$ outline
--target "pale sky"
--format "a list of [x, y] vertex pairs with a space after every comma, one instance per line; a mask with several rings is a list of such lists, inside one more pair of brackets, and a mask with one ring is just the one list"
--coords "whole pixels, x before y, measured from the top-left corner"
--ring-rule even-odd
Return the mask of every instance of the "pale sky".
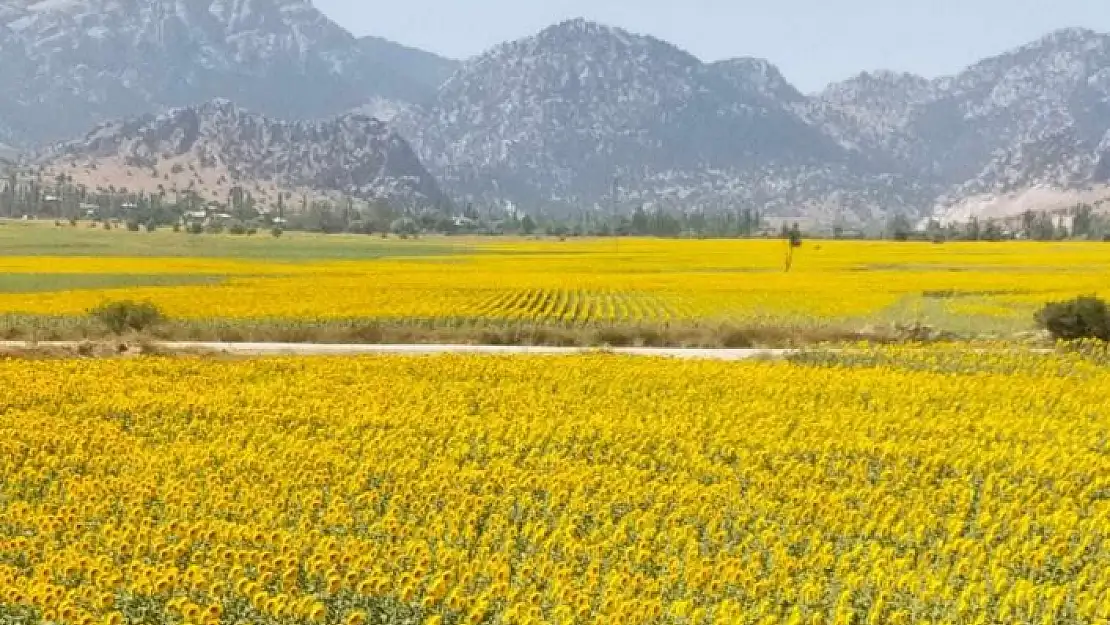
[[356, 35], [375, 35], [455, 58], [473, 56], [502, 41], [524, 37], [565, 19], [582, 17], [665, 39], [707, 61], [742, 56], [769, 58], [800, 90], [813, 91], [866, 70], [887, 69], [912, 72], [931, 77], [954, 73], [973, 62], [1030, 41], [1058, 28], [1080, 26], [1110, 33], [1110, 0], [493, 0], [411, 0], [375, 2], [364, 0], [313, 0], [320, 9]]

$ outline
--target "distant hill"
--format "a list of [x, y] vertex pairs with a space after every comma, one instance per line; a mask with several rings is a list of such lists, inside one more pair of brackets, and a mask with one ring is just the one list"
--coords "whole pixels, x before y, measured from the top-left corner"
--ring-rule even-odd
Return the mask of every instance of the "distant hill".
[[1014, 213], [1049, 201], [1054, 190], [1060, 202], [1074, 202], [1074, 191], [1095, 192], [1110, 181], [1110, 161], [1106, 157], [1110, 141], [1110, 36], [1083, 29], [1065, 29], [1009, 52], [981, 61], [956, 75], [935, 80], [889, 73], [869, 74], [830, 87], [814, 99], [815, 120], [844, 141], [902, 171], [917, 172], [918, 179], [936, 189], [935, 207], [943, 214], [960, 213], [975, 214], [979, 205], [997, 213]]
[[278, 192], [296, 189], [338, 193], [365, 200], [385, 199], [395, 207], [427, 208], [448, 206], [447, 199], [405, 140], [378, 120], [354, 113], [322, 121], [281, 121], [245, 111], [225, 100], [216, 100], [198, 106], [176, 109], [158, 116], [151, 115], [102, 125], [80, 140], [57, 145], [40, 159], [51, 178], [62, 173], [90, 189], [125, 189], [150, 193], [192, 190], [209, 200], [225, 200], [235, 186], [253, 192], [260, 201], [276, 203]]

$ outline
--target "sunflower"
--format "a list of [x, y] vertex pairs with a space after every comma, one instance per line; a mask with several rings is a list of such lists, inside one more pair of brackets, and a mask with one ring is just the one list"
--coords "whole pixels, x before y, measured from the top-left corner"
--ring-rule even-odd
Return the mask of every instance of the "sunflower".
[[323, 621], [327, 615], [327, 609], [324, 604], [317, 602], [308, 609], [306, 616], [310, 621], [319, 623]]

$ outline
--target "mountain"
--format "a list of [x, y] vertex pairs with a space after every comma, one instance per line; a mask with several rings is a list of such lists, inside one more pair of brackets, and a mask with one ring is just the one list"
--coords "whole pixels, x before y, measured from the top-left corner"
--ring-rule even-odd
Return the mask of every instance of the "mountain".
[[845, 148], [867, 154], [893, 167], [921, 158], [921, 139], [906, 128], [916, 105], [931, 98], [935, 91], [934, 82], [911, 74], [879, 71], [866, 72], [841, 83], [831, 85], [804, 105], [809, 119], [826, 134], [832, 137]]
[[505, 44], [469, 61], [442, 85], [432, 106], [404, 111], [395, 122], [450, 192], [471, 202], [510, 200], [520, 204], [574, 210], [592, 206], [626, 208], [644, 203], [681, 208], [700, 206], [709, 209], [765, 208], [788, 216], [841, 209], [867, 218], [878, 201], [901, 207], [917, 190], [878, 170], [812, 125], [805, 116], [806, 99], [766, 60], [744, 59], [708, 64], [666, 42], [582, 20], [572, 20], [547, 29], [535, 36]]
[[378, 39], [358, 39], [316, 10], [308, 0], [0, 0], [0, 82], [8, 90], [0, 101], [0, 116], [24, 143], [73, 137], [99, 122], [201, 102], [222, 96], [252, 109], [284, 118], [312, 118], [337, 114], [377, 97], [416, 102], [432, 97], [436, 86], [452, 68], [452, 62]]
[[428, 166], [454, 196], [477, 202], [511, 201], [523, 205], [576, 211], [585, 207], [625, 210], [642, 203], [689, 209], [758, 208], [776, 216], [824, 221], [866, 221], [899, 212], [921, 216], [959, 204], [988, 202], [998, 208], [1001, 197], [1034, 188], [1067, 191], [1110, 183], [1110, 133], [1110, 37], [1081, 29], [1062, 30], [1019, 49], [983, 61], [954, 76], [934, 79], [887, 71], [865, 72], [813, 95], [801, 94], [771, 62], [753, 57], [705, 63], [665, 41], [582, 20], [571, 20], [501, 46], [463, 64], [440, 88], [431, 104], [382, 110], [412, 142]]
[[[888, 71], [867, 71], [815, 94], [802, 94], [767, 60], [746, 57], [707, 63], [662, 40], [582, 20], [570, 20], [461, 63], [371, 37], [357, 38], [315, 9], [308, 0], [0, 0], [0, 81], [7, 89], [0, 99], [0, 142], [21, 147], [71, 137], [107, 120], [134, 117], [223, 98], [275, 119], [301, 120], [333, 117], [398, 130], [449, 195], [465, 203], [514, 203], [528, 209], [629, 211], [640, 205], [711, 211], [753, 208], [782, 219], [855, 222], [882, 220], [897, 212], [919, 217], [1010, 213], [1038, 205], [1074, 202], [1076, 195], [1110, 197], [1110, 36], [1083, 29], [1063, 29], [1022, 47], [982, 61], [953, 76], [932, 79]], [[261, 151], [258, 169], [242, 159], [228, 174], [253, 172], [318, 184], [316, 173], [295, 176], [290, 163], [276, 170]], [[426, 198], [439, 197], [426, 182], [420, 185]], [[356, 182], [338, 178], [333, 186], [349, 187]], [[132, 128], [115, 124], [109, 134]]]
[[[420, 101], [432, 94], [461, 66], [460, 62], [418, 49], [401, 45], [379, 37], [365, 36], [357, 41], [366, 67], [383, 76], [393, 75], [398, 83], [411, 83], [414, 92], [409, 100]], [[390, 94], [382, 92], [383, 97]]]
[[448, 201], [405, 140], [380, 121], [360, 114], [348, 114], [324, 121], [280, 121], [246, 111], [223, 99], [174, 110], [158, 116], [151, 115], [102, 125], [82, 139], [54, 146], [40, 161], [50, 176], [65, 175], [88, 187], [153, 191], [192, 189], [207, 199], [225, 199], [234, 186], [257, 192], [260, 199], [276, 201], [276, 191], [301, 190], [338, 193], [365, 200], [386, 199], [393, 205], [415, 207], [447, 206]]
[[785, 79], [778, 68], [765, 59], [742, 57], [715, 62], [709, 68], [712, 73], [725, 81], [733, 88], [796, 107], [804, 107], [808, 99]]
[[[1110, 163], [1102, 161], [1110, 141], [1110, 46], [1109, 36], [1082, 29], [1067, 29], [1053, 33], [1033, 43], [976, 64], [954, 76], [931, 81], [917, 77], [887, 73], [867, 74], [830, 87], [811, 100], [811, 117], [830, 136], [902, 171], [918, 171], [918, 178], [936, 189], [935, 207], [943, 214], [956, 206], [964, 206], [956, 212], [975, 213], [967, 207], [989, 203], [998, 214], [1028, 209], [1028, 190], [1038, 188], [1037, 201], [1043, 203], [1052, 195], [1045, 190], [1060, 190], [1061, 201], [1074, 202], [1071, 190], [1104, 186], [1110, 179]], [[1013, 198], [1011, 211], [1005, 208], [1008, 196]]]

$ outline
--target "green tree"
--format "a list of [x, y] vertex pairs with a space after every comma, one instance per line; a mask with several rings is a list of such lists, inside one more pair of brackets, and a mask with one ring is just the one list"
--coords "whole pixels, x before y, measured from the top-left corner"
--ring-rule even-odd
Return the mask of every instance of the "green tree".
[[897, 241], [907, 241], [911, 236], [913, 231], [913, 227], [909, 219], [903, 214], [897, 212], [890, 220], [887, 225], [886, 232], [887, 237]]
[[802, 246], [802, 234], [798, 223], [794, 222], [788, 232], [788, 238], [791, 248], [796, 248]]
[[981, 239], [981, 229], [979, 221], [977, 217], [972, 217], [970, 221], [968, 222], [966, 230], [966, 237], [968, 240], [977, 241]]
[[1075, 207], [1072, 217], [1072, 226], [1071, 231], [1073, 236], [1078, 237], [1090, 238], [1093, 233], [1094, 220], [1093, 209], [1090, 205], [1080, 204]]
[[649, 234], [650, 230], [649, 220], [645, 211], [643, 205], [639, 205], [634, 211], [631, 223], [632, 232], [637, 235], [642, 235]]
[[526, 235], [532, 235], [536, 230], [536, 224], [531, 215], [526, 214], [522, 219], [520, 223], [521, 232]]

